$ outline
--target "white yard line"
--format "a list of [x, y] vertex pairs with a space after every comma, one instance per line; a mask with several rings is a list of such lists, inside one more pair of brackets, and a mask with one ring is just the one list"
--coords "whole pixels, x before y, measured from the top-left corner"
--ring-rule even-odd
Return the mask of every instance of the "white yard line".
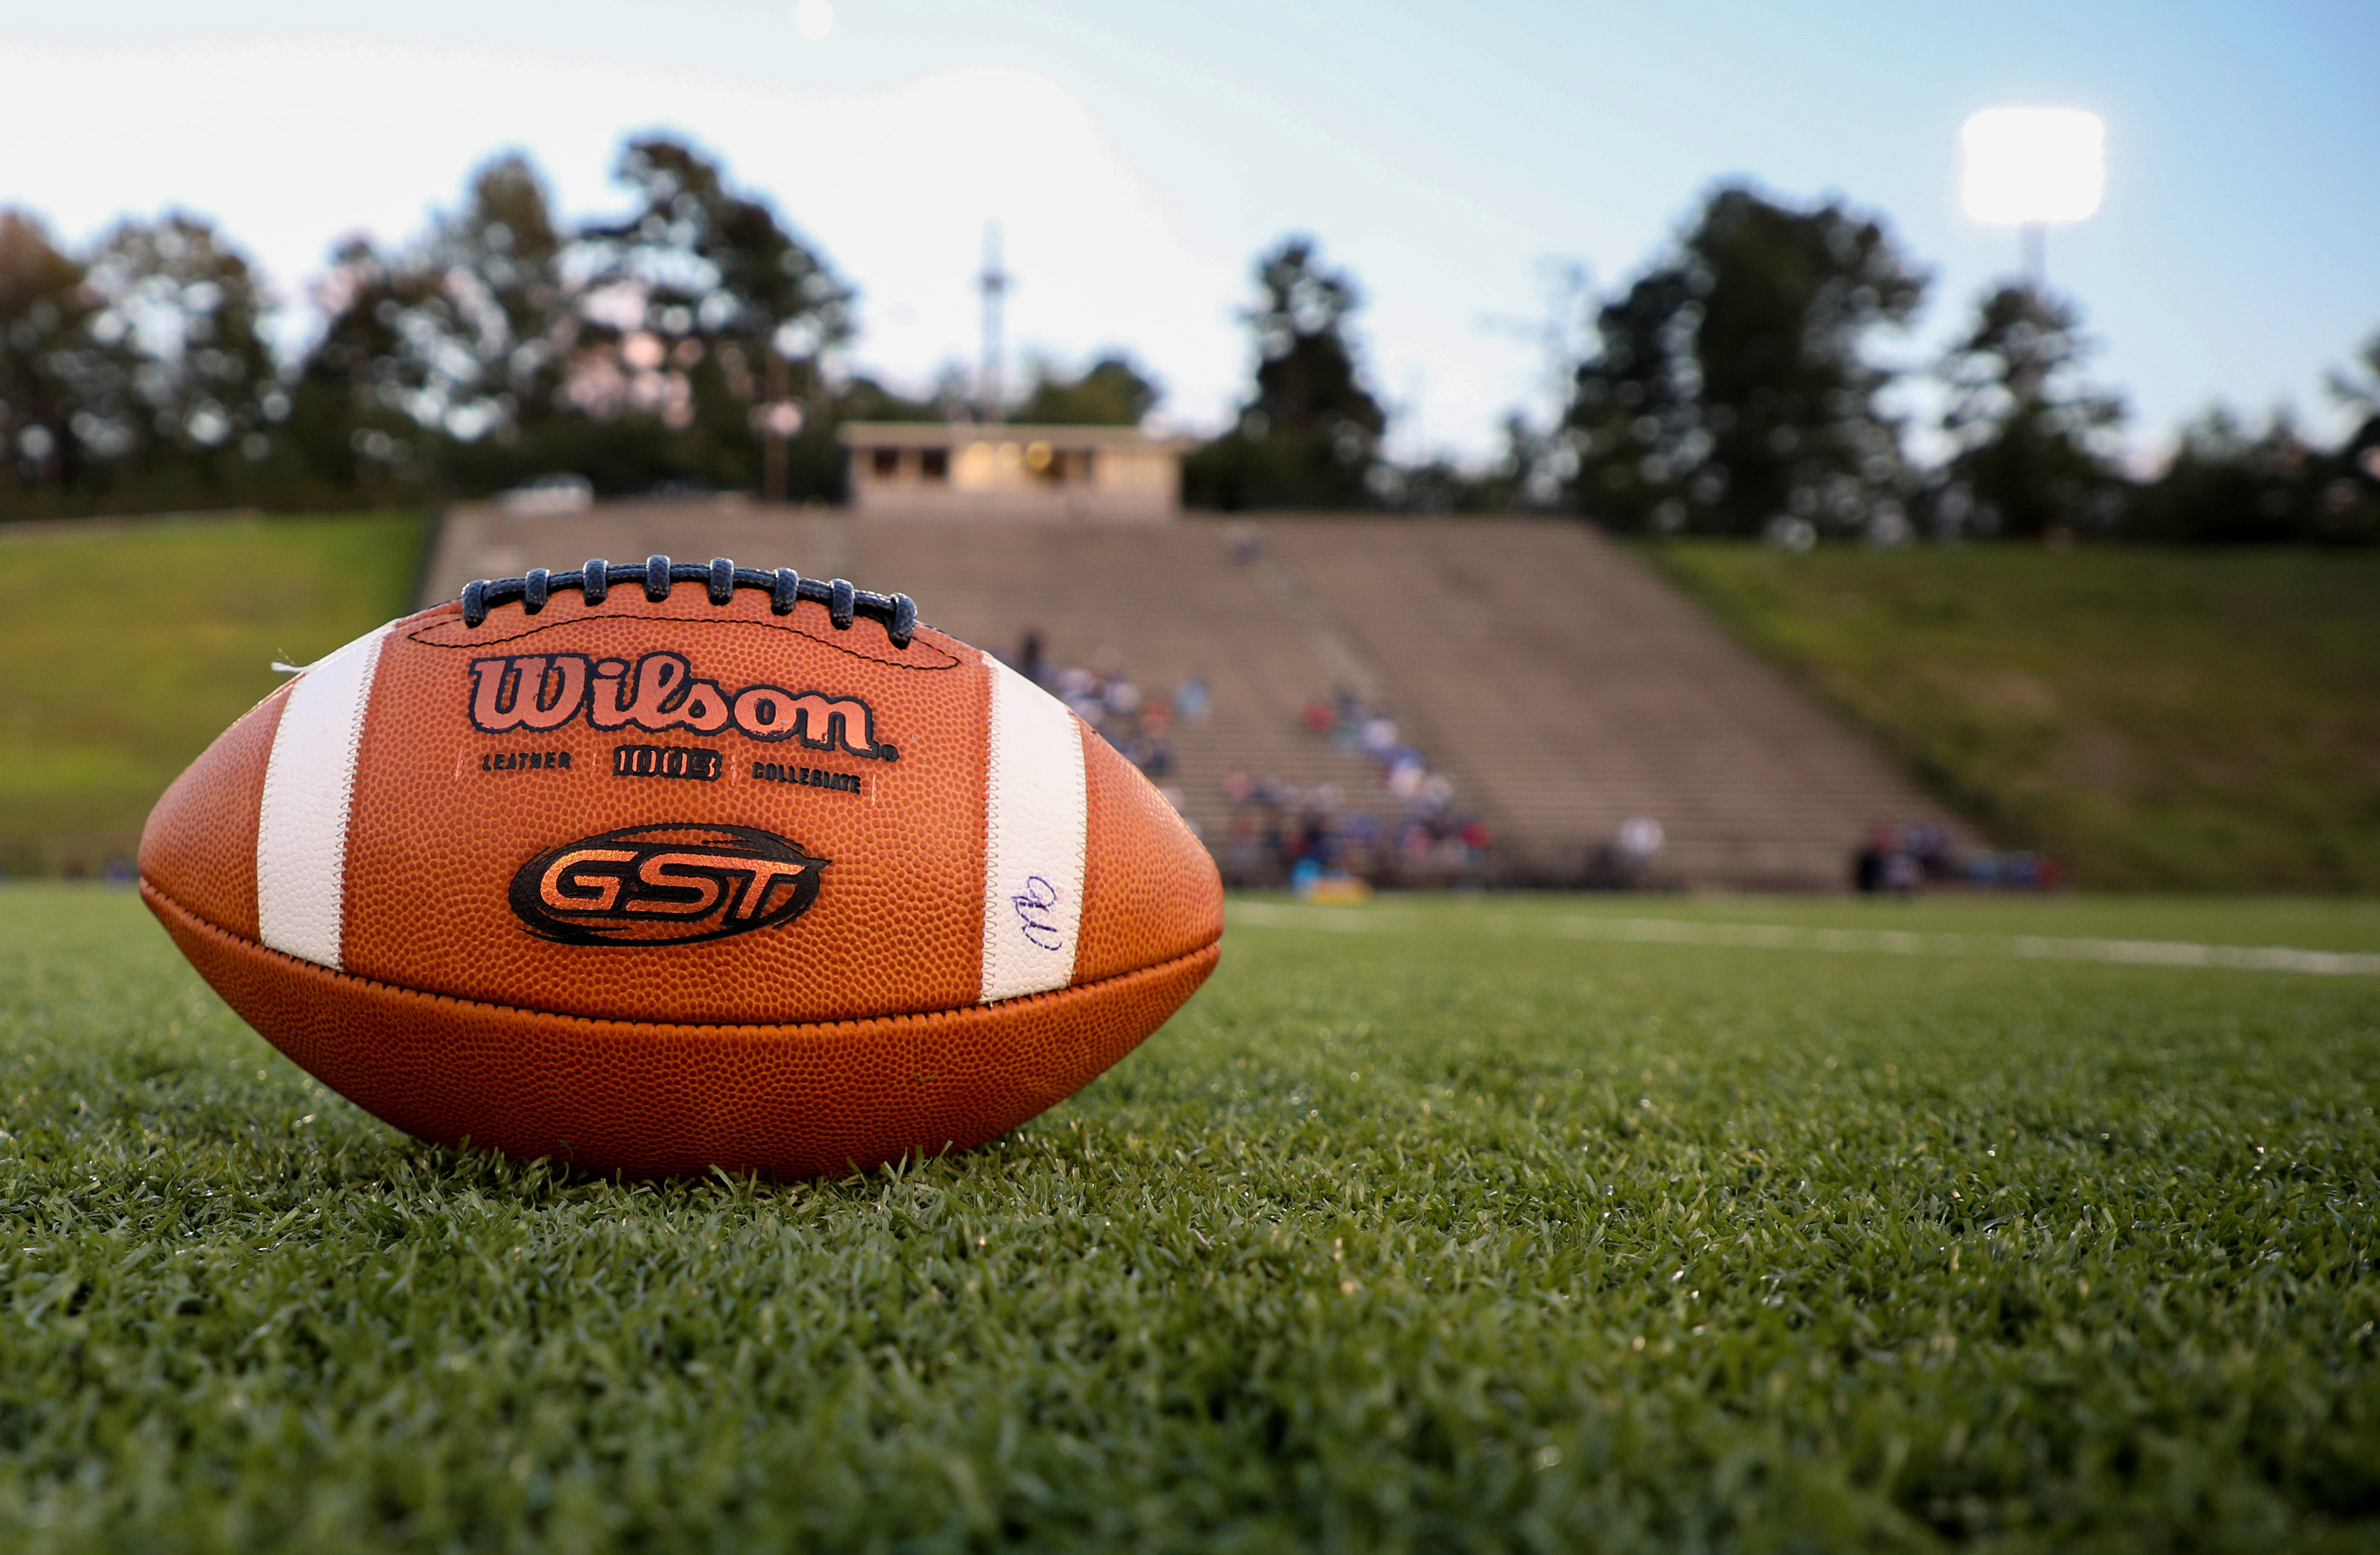
[[[1597, 942], [1881, 954], [1993, 956], [2157, 966], [2275, 971], [2324, 976], [2380, 976], [2380, 954], [2329, 952], [2285, 946], [2239, 946], [2180, 942], [1812, 928], [1656, 917], [1480, 914], [1466, 920], [1487, 935], [1527, 934]], [[1421, 927], [1421, 915], [1395, 908], [1358, 909], [1235, 901], [1227, 905], [1228, 922], [1247, 927], [1362, 933], [1402, 933]]]

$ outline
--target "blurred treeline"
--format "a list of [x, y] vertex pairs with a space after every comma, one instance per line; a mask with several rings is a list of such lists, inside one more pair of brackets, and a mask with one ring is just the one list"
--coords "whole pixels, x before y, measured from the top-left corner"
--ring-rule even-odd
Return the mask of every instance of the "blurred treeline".
[[[2168, 468], [2147, 480], [2129, 476], [2117, 456], [2125, 407], [2084, 373], [2092, 349], [2074, 303], [2022, 282], [1985, 294], [1943, 359], [1896, 369], [1880, 364], [1879, 348], [1914, 316], [1930, 281], [1878, 217], [1832, 202], [1791, 208], [1742, 187], [1720, 187], [1647, 273], [1594, 311], [1594, 337], [1560, 426], [1513, 456], [1514, 466], [1616, 528], [1658, 533], [1763, 534], [1795, 545], [1826, 534], [2127, 538], [2190, 541], [2380, 541], [2380, 335], [2363, 348], [2361, 375], [2333, 374], [2330, 391], [2361, 415], [2359, 428], [2336, 448], [2311, 444], [2280, 411], [2257, 429], [2218, 406], [2185, 430]], [[1908, 453], [1922, 418], [1936, 456], [1921, 464]]]
[[[565, 225], [533, 166], [507, 154], [474, 174], [460, 207], [398, 249], [346, 241], [312, 285], [320, 333], [286, 357], [269, 344], [267, 298], [234, 242], [195, 215], [123, 224], [82, 253], [63, 250], [31, 214], [0, 209], [0, 517], [182, 507], [346, 505], [478, 494], [565, 472], [611, 495], [690, 487], [832, 502], [845, 490], [838, 422], [980, 415], [966, 372], [953, 367], [924, 395], [902, 395], [848, 366], [853, 288], [760, 198], [731, 187], [713, 159], [662, 136], [629, 142], [617, 170], [631, 209], [617, 222]], [[1732, 184], [1712, 190], [1645, 273], [1609, 298], [1564, 289], [1547, 337], [1563, 347], [1559, 414], [1509, 417], [1503, 455], [1486, 469], [1392, 462], [1382, 451], [1391, 412], [1367, 381], [1354, 320], [1361, 289], [1305, 237], [1288, 237], [1255, 261], [1254, 383], [1232, 425], [1188, 457], [1185, 499], [1207, 507], [1573, 512], [1625, 532], [1764, 535], [1792, 546], [1831, 535], [2372, 542], [2380, 539], [2380, 335], [2328, 387], [2361, 422], [2337, 447], [2311, 443], [2279, 412], [2256, 426], [2219, 406], [2186, 430], [2168, 468], [2143, 479], [2119, 459], [2124, 406], [2087, 376], [2091, 346], [2073, 302], [2022, 283], [1991, 290], [1943, 360], [1892, 362], [1888, 352], [1926, 298], [1930, 277], [1878, 217], [1831, 200], [1801, 207]], [[1161, 391], [1126, 355], [1111, 352], [1076, 375], [1040, 360], [1003, 412], [1015, 419], [1131, 424], [1149, 413]]]
[[[579, 475], [607, 495], [674, 489], [759, 491], [796, 501], [840, 498], [845, 471], [833, 430], [842, 419], [935, 419], [969, 411], [963, 375], [913, 398], [836, 366], [851, 333], [852, 288], [760, 199], [731, 188], [716, 163], [681, 141], [655, 137], [628, 143], [616, 171], [633, 203], [620, 221], [565, 225], [538, 171], [518, 155], [499, 156], [473, 175], [461, 206], [398, 249], [345, 240], [311, 287], [322, 327], [289, 361], [271, 348], [260, 281], [234, 242], [201, 218], [185, 214], [121, 225], [83, 253], [64, 252], [30, 213], [0, 209], [0, 517], [241, 504], [301, 509], [483, 493], [557, 473]], [[1038, 361], [1012, 413], [1050, 421], [1133, 423], [1158, 394], [1126, 359], [1104, 358], [1076, 377]]]
[[2380, 541], [2380, 334], [2365, 346], [2355, 371], [2332, 373], [2328, 388], [2360, 423], [2338, 446], [2313, 444], [2279, 411], [2257, 428], [2218, 405], [2184, 430], [2167, 468], [2144, 480], [2125, 470], [2118, 440], [2126, 409], [2083, 371], [2093, 349], [2073, 302], [2021, 282], [1998, 285], [1980, 299], [1956, 345], [1941, 360], [1889, 367], [1882, 353], [1925, 301], [1930, 279], [1877, 217], [1831, 201], [1798, 208], [1742, 186], [1714, 189], [1663, 255], [1616, 297], [1591, 300], [1575, 266], [1554, 293], [1556, 310], [1584, 308], [1585, 319], [1550, 318], [1544, 338], [1568, 349], [1557, 365], [1565, 406], [1548, 426], [1512, 413], [1502, 458], [1483, 473], [1439, 461], [1398, 468], [1378, 456], [1385, 412], [1364, 383], [1346, 322], [1359, 298], [1353, 277], [1320, 267], [1310, 238], [1290, 238], [1257, 261], [1257, 383], [1234, 427], [1192, 455], [1185, 472], [1191, 501], [1218, 507], [1366, 505], [1429, 511], [1547, 511], [1582, 514], [1623, 533], [1762, 536], [1795, 548], [1831, 535], [1893, 542], [1921, 537], [2373, 543]]

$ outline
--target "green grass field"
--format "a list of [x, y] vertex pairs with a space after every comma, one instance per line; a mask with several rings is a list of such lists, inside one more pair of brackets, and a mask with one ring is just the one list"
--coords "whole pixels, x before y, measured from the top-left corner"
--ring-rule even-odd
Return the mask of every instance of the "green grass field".
[[2047, 549], [2019, 545], [1878, 550], [1829, 546], [1801, 556], [1743, 543], [1681, 542], [1645, 549], [1647, 559], [1878, 738], [1880, 743], [2005, 841], [2047, 850], [2083, 885], [2105, 888], [2380, 891], [2380, 551]]
[[[2028, 961], [1991, 936], [2026, 933], [2380, 952], [2371, 904], [2195, 901], [1925, 904], [1404, 899], [1366, 914], [1236, 903], [1222, 971], [1173, 1024], [1074, 1101], [976, 1154], [835, 1184], [612, 1183], [418, 1147], [325, 1093], [241, 1027], [185, 968], [128, 893], [19, 884], [0, 899], [0, 1549], [46, 1550], [1877, 1549], [2370, 1550], [2380, 1544], [2380, 978]], [[1922, 954], [1603, 942], [1574, 933], [1642, 920], [1921, 934]]]
[[0, 629], [0, 869], [11, 874], [95, 870], [132, 853], [148, 810], [162, 789], [230, 723], [279, 684], [271, 662], [307, 662], [406, 610], [428, 526], [420, 515], [364, 515], [334, 517], [171, 520], [95, 527], [86, 535], [0, 533], [0, 560], [21, 585]]

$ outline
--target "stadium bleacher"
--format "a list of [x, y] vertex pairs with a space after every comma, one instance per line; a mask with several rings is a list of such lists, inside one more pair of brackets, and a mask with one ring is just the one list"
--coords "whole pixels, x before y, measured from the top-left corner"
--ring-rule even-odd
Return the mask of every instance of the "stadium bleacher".
[[1970, 844], [1973, 832], [1632, 557], [1591, 528], [1555, 520], [1191, 516], [1172, 525], [1131, 527], [945, 519], [883, 520], [728, 503], [612, 504], [565, 517], [516, 516], [480, 504], [450, 509], [425, 572], [424, 601], [451, 597], [469, 578], [656, 553], [797, 568], [914, 596], [924, 620], [1005, 657], [1035, 631], [1050, 663], [1111, 666], [1160, 695], [1196, 676], [1210, 689], [1211, 711], [1172, 729], [1173, 767], [1163, 781], [1221, 856], [1232, 817], [1223, 781], [1235, 771], [1300, 791], [1334, 784], [1342, 808], [1392, 830], [1403, 806], [1381, 786], [1379, 763], [1310, 729], [1304, 711], [1342, 689], [1397, 721], [1402, 737], [1455, 784], [1455, 807], [1483, 821], [1493, 842], [1475, 877], [1489, 883], [1584, 883], [1606, 877], [1605, 852], [1623, 819], [1653, 817], [1667, 835], [1650, 881], [1691, 887], [1838, 889], [1852, 845], [1876, 822], [1928, 821]]

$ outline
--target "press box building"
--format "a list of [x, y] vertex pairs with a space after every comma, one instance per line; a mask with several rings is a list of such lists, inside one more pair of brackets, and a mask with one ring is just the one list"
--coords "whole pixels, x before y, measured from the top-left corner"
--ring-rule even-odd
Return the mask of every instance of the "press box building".
[[1029, 517], [1111, 522], [1163, 522], [1175, 517], [1181, 507], [1181, 458], [1192, 440], [1151, 435], [1133, 427], [953, 423], [851, 422], [837, 433], [850, 457], [850, 503], [861, 516]]

